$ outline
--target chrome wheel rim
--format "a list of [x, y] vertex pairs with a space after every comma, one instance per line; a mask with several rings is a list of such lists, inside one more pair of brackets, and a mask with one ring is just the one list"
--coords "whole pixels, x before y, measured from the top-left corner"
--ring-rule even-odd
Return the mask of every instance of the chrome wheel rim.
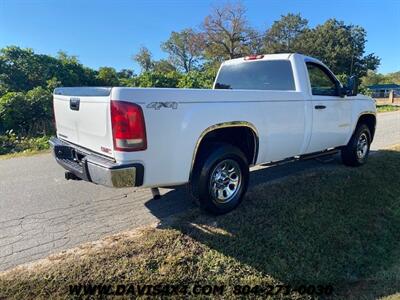
[[368, 152], [368, 138], [366, 134], [367, 133], [362, 133], [359, 137], [357, 144], [357, 158], [360, 159], [360, 160], [365, 158]]
[[211, 173], [210, 182], [210, 191], [216, 202], [221, 203], [226, 203], [232, 200], [236, 195], [240, 189], [242, 184], [242, 175], [241, 170], [239, 165], [235, 160], [227, 159], [220, 162], [216, 165]]

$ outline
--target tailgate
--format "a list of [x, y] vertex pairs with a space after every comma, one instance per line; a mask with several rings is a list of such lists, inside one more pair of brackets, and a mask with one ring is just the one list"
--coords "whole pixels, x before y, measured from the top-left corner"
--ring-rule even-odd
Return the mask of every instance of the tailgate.
[[111, 88], [81, 87], [79, 88], [57, 88], [54, 92], [54, 109], [57, 134], [58, 138], [107, 156], [113, 157], [113, 143], [110, 116], [110, 96]]

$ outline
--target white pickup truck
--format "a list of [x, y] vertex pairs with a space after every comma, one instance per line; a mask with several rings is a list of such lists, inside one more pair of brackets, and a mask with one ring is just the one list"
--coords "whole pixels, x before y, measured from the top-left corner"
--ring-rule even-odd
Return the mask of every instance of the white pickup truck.
[[190, 189], [202, 208], [217, 214], [225, 213], [233, 209], [241, 202], [247, 189], [249, 177], [249, 167], [261, 164], [278, 162], [287, 159], [299, 159], [328, 154], [340, 150], [343, 162], [350, 166], [359, 166], [366, 162], [376, 126], [376, 110], [374, 100], [362, 95], [357, 95], [357, 87], [354, 80], [344, 87], [324, 64], [313, 58], [297, 54], [276, 54], [272, 55], [257, 55], [225, 61], [221, 66], [212, 90], [200, 89], [97, 87], [56, 88], [54, 92], [54, 106], [57, 134], [50, 142], [57, 162], [65, 168], [67, 179], [80, 179], [111, 187], [169, 187], [189, 183]]

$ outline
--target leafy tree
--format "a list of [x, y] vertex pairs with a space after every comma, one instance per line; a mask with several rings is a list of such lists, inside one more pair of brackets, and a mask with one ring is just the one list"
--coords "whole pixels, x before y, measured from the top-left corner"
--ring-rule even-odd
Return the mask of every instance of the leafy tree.
[[308, 30], [308, 20], [302, 18], [300, 14], [290, 14], [280, 16], [282, 17], [279, 20], [274, 22], [270, 29], [267, 30], [265, 37], [265, 49], [267, 53], [271, 53], [296, 52], [299, 50], [299, 41], [304, 33]]
[[155, 61], [153, 63], [152, 71], [156, 72], [157, 73], [163, 73], [176, 72], [177, 70], [175, 66], [168, 61], [161, 59], [163, 60]]
[[212, 88], [215, 76], [212, 72], [203, 72], [199, 71], [195, 70], [197, 71], [191, 71], [185, 74], [179, 78], [179, 81], [177, 85], [178, 88]]
[[368, 86], [373, 85], [386, 83], [386, 76], [383, 75], [375, 72], [369, 69], [366, 75], [362, 77], [361, 81], [363, 86]]
[[342, 74], [335, 74], [336, 78], [344, 85], [347, 83], [350, 76], [346, 75], [348, 74], [340, 73]]
[[10, 46], [0, 49], [0, 90], [2, 94], [12, 91], [27, 91], [32, 89], [37, 86], [46, 86], [48, 80], [54, 78], [64, 86], [89, 85], [96, 85], [95, 71], [85, 67], [79, 63], [75, 56], [69, 56], [63, 52], [59, 53], [58, 58], [52, 57], [48, 55], [35, 54], [32, 49], [24, 49], [14, 46]]
[[134, 77], [134, 72], [132, 70], [126, 69], [122, 69], [118, 72], [117, 73], [117, 77], [120, 79], [129, 79], [133, 77]]
[[134, 55], [133, 59], [139, 64], [142, 70], [142, 72], [147, 72], [151, 70], [153, 66], [152, 55], [149, 49], [145, 47], [141, 47], [138, 53]]
[[127, 87], [131, 86], [135, 86], [135, 78], [136, 76], [132, 70], [127, 69], [123, 69], [118, 72], [117, 71], [117, 75], [119, 80], [119, 85], [122, 86], [127, 86]]
[[372, 92], [368, 89], [368, 86], [379, 84], [400, 84], [400, 70], [399, 72], [389, 73], [384, 75], [371, 70], [368, 70], [367, 74], [361, 78], [361, 83], [360, 87], [363, 92], [368, 94]]
[[68, 55], [67, 52], [63, 51], [58, 51], [57, 56], [57, 58], [61, 63], [66, 64], [79, 64], [79, 60], [78, 60], [77, 56], [73, 55]]
[[32, 49], [24, 49], [14, 46], [10, 46], [0, 49], [0, 64], [1, 84], [3, 92], [12, 91], [22, 91], [27, 90], [43, 83], [43, 81], [40, 70], [43, 67], [39, 60], [39, 57], [36, 57]]
[[142, 87], [165, 87], [172, 88], [177, 86], [179, 79], [179, 73], [175, 72], [164, 73], [154, 72], [145, 72], [136, 77], [135, 82], [135, 86]]
[[299, 47], [302, 53], [308, 55], [315, 57], [321, 60], [331, 68], [334, 73], [339, 74], [343, 73], [349, 75], [354, 74], [360, 77], [366, 75], [368, 69], [375, 70], [378, 66], [380, 61], [378, 57], [373, 54], [364, 55], [365, 51], [366, 33], [362, 27], [353, 25], [345, 25], [344, 22], [333, 19], [329, 19], [325, 23], [305, 32], [299, 42]]
[[115, 69], [111, 67], [100, 67], [97, 75], [96, 78], [98, 81], [100, 85], [107, 86], [118, 86], [119, 84], [119, 80], [118, 75]]
[[25, 97], [28, 104], [31, 117], [29, 121], [28, 134], [34, 136], [40, 134], [46, 135], [50, 133], [54, 130], [52, 122], [53, 116], [53, 103], [52, 90], [49, 90], [42, 87], [36, 87], [26, 93]]
[[55, 88], [61, 86], [61, 82], [58, 80], [56, 80], [58, 79], [54, 77], [46, 81], [46, 90], [50, 92], [54, 91]]
[[57, 63], [51, 71], [49, 77], [56, 77], [60, 81], [62, 86], [92, 86], [99, 85], [96, 78], [97, 72], [80, 64], [76, 56], [69, 56], [64, 52], [59, 51], [58, 54], [58, 59]]
[[204, 48], [204, 40], [202, 34], [195, 33], [192, 29], [185, 29], [179, 32], [172, 32], [168, 40], [162, 44], [161, 48], [169, 54], [169, 59], [176, 68], [183, 71], [187, 73], [194, 69], [198, 64]]
[[226, 59], [230, 59], [242, 56], [252, 52], [251, 48], [254, 48], [251, 42], [251, 37], [254, 37], [255, 30], [251, 28], [245, 14], [246, 11], [243, 5], [239, 3], [233, 4], [228, 3], [220, 7], [216, 7], [211, 14], [206, 17], [202, 25], [204, 31], [205, 45], [206, 43], [205, 53], [207, 58], [219, 61]]
[[53, 132], [52, 123], [53, 110], [52, 105], [52, 91], [49, 90], [42, 87], [37, 87], [27, 92], [8, 92], [0, 98], [0, 132], [4, 132], [8, 130], [13, 130], [17, 133], [23, 135], [28, 135], [33, 136], [47, 134]]
[[261, 54], [265, 53], [265, 49], [263, 41], [263, 37], [260, 33], [260, 32], [254, 29], [248, 29], [247, 34], [247, 40], [245, 46], [245, 54]]
[[300, 16], [300, 14], [290, 14], [282, 16], [280, 20], [274, 22], [270, 29], [266, 32], [265, 43], [265, 50], [270, 53], [293, 52], [298, 52], [318, 58], [326, 64], [337, 74], [342, 74], [348, 76], [354, 74], [359, 77], [365, 75], [368, 70], [375, 70], [380, 62], [379, 58], [373, 54], [364, 55], [365, 51], [366, 33], [362, 27], [353, 25], [347, 25], [343, 22], [335, 19], [329, 19], [324, 24], [319, 25], [312, 29], [308, 29], [308, 21]]
[[390, 73], [385, 76], [387, 79], [388, 83], [391, 83], [400, 84], [400, 71], [392, 73]]
[[30, 109], [30, 105], [28, 101], [26, 101], [25, 94], [22, 92], [8, 92], [0, 98], [0, 120], [2, 132], [13, 129], [19, 132], [28, 132], [30, 122], [32, 118], [32, 114]]
[[0, 97], [6, 93], [9, 88], [9, 85], [7, 84], [8, 76], [6, 72], [7, 66], [6, 67], [6, 62], [3, 56], [0, 55]]

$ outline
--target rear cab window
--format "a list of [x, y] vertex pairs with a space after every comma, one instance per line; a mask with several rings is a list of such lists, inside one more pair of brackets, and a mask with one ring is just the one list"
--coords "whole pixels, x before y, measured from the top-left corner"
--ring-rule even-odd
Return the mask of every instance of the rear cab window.
[[226, 64], [222, 66], [215, 83], [215, 89], [225, 89], [248, 90], [268, 90], [291, 91], [296, 90], [291, 62], [288, 60], [262, 60], [260, 61], [248, 61], [236, 63]]

